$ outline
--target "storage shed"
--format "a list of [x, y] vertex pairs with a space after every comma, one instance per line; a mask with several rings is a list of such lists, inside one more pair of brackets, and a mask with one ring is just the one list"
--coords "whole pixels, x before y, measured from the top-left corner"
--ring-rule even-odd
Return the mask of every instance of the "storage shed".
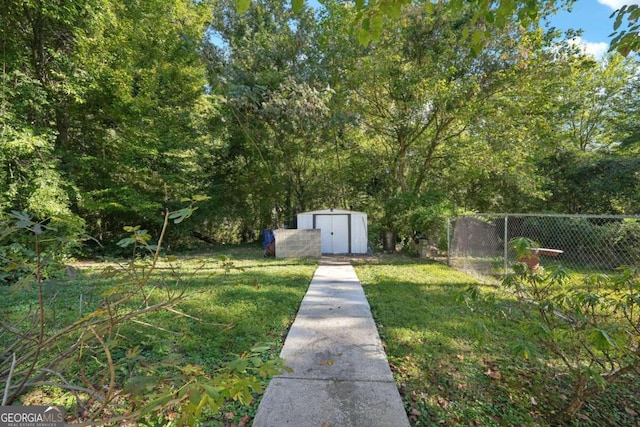
[[367, 216], [365, 213], [352, 211], [332, 209], [321, 210], [302, 213], [297, 215], [297, 221], [298, 229], [321, 229], [321, 245], [323, 254], [358, 254], [367, 253], [368, 245], [368, 233]]

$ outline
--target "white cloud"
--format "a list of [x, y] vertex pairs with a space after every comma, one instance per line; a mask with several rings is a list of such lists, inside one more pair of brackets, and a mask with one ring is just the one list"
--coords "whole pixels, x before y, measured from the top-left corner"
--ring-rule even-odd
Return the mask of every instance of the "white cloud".
[[575, 37], [568, 41], [571, 43], [578, 46], [587, 54], [594, 56], [596, 60], [603, 60], [607, 53], [610, 45], [606, 42], [588, 42], [584, 40], [580, 37]]
[[627, 5], [635, 4], [640, 5], [640, 0], [598, 0], [599, 3], [604, 5], [610, 8], [614, 11], [620, 9], [622, 6]]

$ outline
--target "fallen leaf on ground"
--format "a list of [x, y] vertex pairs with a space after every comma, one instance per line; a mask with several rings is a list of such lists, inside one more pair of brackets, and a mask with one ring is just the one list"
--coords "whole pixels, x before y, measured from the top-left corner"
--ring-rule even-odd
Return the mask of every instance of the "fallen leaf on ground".
[[500, 372], [496, 370], [488, 369], [486, 373], [485, 374], [491, 378], [496, 380], [501, 379], [501, 374]]

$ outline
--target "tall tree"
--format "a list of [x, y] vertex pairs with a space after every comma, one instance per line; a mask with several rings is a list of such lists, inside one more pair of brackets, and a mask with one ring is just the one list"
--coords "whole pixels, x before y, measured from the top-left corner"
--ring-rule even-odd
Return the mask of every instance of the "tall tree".
[[[463, 33], [473, 28], [472, 9], [466, 14], [454, 14], [442, 5], [434, 5], [430, 14], [420, 7], [405, 8], [401, 29], [391, 34], [383, 34], [347, 75], [350, 83], [350, 107], [357, 111], [370, 141], [376, 141], [375, 148], [376, 156], [384, 166], [375, 180], [383, 183], [384, 201], [407, 193], [418, 199], [426, 192], [447, 188], [436, 183], [443, 172], [434, 168], [434, 164], [444, 165], [443, 157], [465, 157], [464, 149], [474, 150], [477, 139], [484, 137], [477, 132], [481, 126], [494, 122], [493, 115], [500, 106], [494, 101], [506, 91], [516, 92], [517, 82], [522, 70], [526, 68], [526, 57], [530, 49], [539, 49], [540, 43], [519, 30], [495, 32], [493, 40], [480, 55], [476, 55], [469, 46], [460, 43]], [[485, 164], [476, 164], [476, 170], [486, 169]], [[449, 171], [457, 166], [449, 161]], [[394, 202], [390, 207], [395, 211], [399, 208]], [[386, 218], [393, 218], [394, 213], [389, 211]], [[510, 150], [508, 144], [503, 144], [503, 150]]]
[[7, 148], [2, 155], [11, 157], [1, 185], [6, 205], [16, 209], [42, 209], [54, 203], [87, 218], [90, 233], [99, 237], [111, 232], [121, 232], [122, 225], [141, 221], [153, 224], [161, 221], [160, 207], [180, 198], [193, 184], [187, 175], [196, 168], [194, 147], [204, 139], [203, 117], [207, 109], [205, 68], [199, 50], [204, 34], [208, 8], [207, 2], [192, 2], [187, 0], [131, 2], [112, 0], [53, 2], [8, 0], [2, 7], [3, 91], [3, 143]]
[[80, 77], [87, 71], [76, 61], [75, 52], [77, 44], [88, 36], [95, 18], [101, 12], [101, 3], [97, 1], [76, 1], [49, 3], [38, 1], [18, 1], [6, 0], [0, 10], [0, 32], [2, 63], [2, 86], [0, 106], [0, 157], [3, 166], [0, 175], [0, 208], [26, 211], [40, 219], [52, 218], [58, 227], [67, 224], [76, 232], [82, 221], [71, 212], [74, 186], [58, 169], [64, 160], [57, 149], [68, 142], [72, 136], [69, 110], [84, 96], [85, 88]]
[[203, 142], [205, 133], [203, 112], [207, 111], [206, 78], [204, 63], [199, 51], [204, 35], [208, 10], [206, 2], [194, 3], [187, 0], [134, 2], [111, 1], [95, 27], [93, 36], [78, 45], [78, 60], [86, 69], [86, 95], [74, 110], [77, 138], [60, 147], [65, 159], [64, 169], [67, 175], [77, 180], [80, 193], [79, 208], [90, 224], [92, 235], [104, 236], [121, 231], [122, 225], [133, 223], [159, 224], [161, 208], [189, 194], [196, 186], [192, 178], [197, 172], [196, 149]]
[[616, 149], [623, 153], [627, 153], [631, 155], [640, 153], [640, 98], [638, 95], [640, 92], [640, 65], [635, 59], [631, 58], [626, 67], [629, 71], [626, 74], [625, 84], [615, 101], [613, 107], [614, 112], [611, 125], [614, 133], [614, 140], [617, 144]]
[[571, 63], [571, 74], [561, 92], [557, 92], [558, 103], [562, 105], [559, 111], [557, 131], [570, 146], [582, 151], [609, 150], [617, 143], [614, 129], [612, 123], [616, 114], [615, 107], [619, 100], [633, 73], [630, 67], [630, 62], [619, 55], [614, 55], [604, 62], [598, 62], [590, 58], [575, 56]]
[[[212, 87], [225, 95], [230, 135], [227, 146], [221, 147], [220, 162], [237, 166], [231, 171], [235, 182], [249, 182], [249, 186], [236, 193], [232, 200], [227, 200], [223, 205], [244, 206], [247, 221], [264, 225], [280, 225], [291, 220], [296, 211], [304, 210], [314, 204], [314, 193], [307, 190], [321, 185], [323, 169], [317, 165], [327, 147], [323, 142], [328, 116], [328, 102], [331, 92], [312, 69], [317, 53], [312, 47], [316, 23], [311, 9], [304, 9], [296, 14], [276, 0], [256, 1], [245, 15], [238, 14], [233, 3], [220, 3], [212, 24], [213, 42], [209, 49], [211, 65]], [[276, 213], [276, 224], [272, 224], [272, 210]]]

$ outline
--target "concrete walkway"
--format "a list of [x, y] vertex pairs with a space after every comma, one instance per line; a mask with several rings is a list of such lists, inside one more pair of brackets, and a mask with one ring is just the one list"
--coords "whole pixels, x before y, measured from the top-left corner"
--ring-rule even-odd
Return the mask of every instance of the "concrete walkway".
[[365, 296], [361, 285], [351, 265], [324, 258], [314, 276], [283, 346], [281, 356], [294, 372], [273, 378], [264, 395], [253, 422], [253, 427], [408, 427], [409, 423]]

